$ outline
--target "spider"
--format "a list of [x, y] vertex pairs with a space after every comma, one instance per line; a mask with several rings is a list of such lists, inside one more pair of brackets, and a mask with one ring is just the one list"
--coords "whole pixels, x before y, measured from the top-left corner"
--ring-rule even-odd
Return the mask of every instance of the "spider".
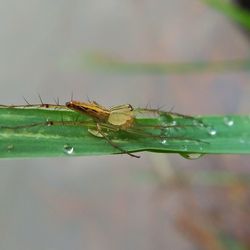
[[[144, 128], [158, 128], [162, 129], [171, 128], [186, 127], [190, 126], [194, 127], [194, 125], [184, 125], [180, 126], [175, 124], [159, 125], [142, 125], [138, 126], [136, 122], [137, 115], [141, 113], [151, 113], [159, 115], [160, 111], [157, 109], [140, 109], [135, 111], [133, 107], [129, 104], [114, 106], [110, 108], [106, 108], [94, 101], [85, 102], [81, 102], [72, 100], [63, 105], [55, 104], [57, 105], [43, 103], [40, 97], [41, 104], [31, 104], [26, 101], [28, 105], [18, 105], [14, 106], [0, 105], [0, 107], [11, 108], [34, 108], [57, 109], [69, 109], [76, 112], [81, 114], [85, 114], [92, 118], [95, 123], [94, 127], [88, 128], [88, 132], [94, 136], [106, 139], [108, 143], [121, 152], [129, 155], [136, 158], [140, 158], [140, 156], [131, 153], [123, 149], [112, 141], [109, 136], [109, 131], [124, 131], [132, 134], [136, 134], [145, 137], [154, 137], [159, 139], [160, 135], [155, 135], [149, 132], [145, 132]], [[28, 125], [17, 126], [11, 128], [17, 128], [32, 127], [42, 125], [52, 126], [53, 125], [85, 125], [81, 122], [71, 121], [47, 121], [44, 123], [35, 123]], [[195, 118], [171, 112], [164, 112], [169, 116], [185, 117], [185, 118], [197, 121]], [[189, 138], [181, 137], [177, 137], [163, 136], [164, 138], [169, 139], [194, 140]], [[203, 125], [201, 121], [197, 120], [200, 125]]]

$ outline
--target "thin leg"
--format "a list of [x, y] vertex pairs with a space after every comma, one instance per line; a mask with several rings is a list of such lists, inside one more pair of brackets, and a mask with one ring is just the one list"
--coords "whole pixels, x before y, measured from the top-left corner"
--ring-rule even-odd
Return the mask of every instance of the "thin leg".
[[97, 129], [100, 134], [105, 138], [110, 145], [119, 150], [123, 153], [124, 153], [136, 158], [140, 158], [140, 156], [133, 154], [125, 150], [124, 150], [117, 145], [112, 142], [106, 135], [107, 134], [103, 133], [101, 128], [99, 124], [97, 122]]
[[164, 140], [162, 139], [171, 140], [187, 140], [202, 143], [207, 144], [209, 143], [198, 139], [195, 139], [183, 136], [171, 136], [155, 135], [151, 134], [142, 130], [143, 129], [136, 128], [133, 128], [125, 130], [129, 133], [142, 136], [142, 137], [146, 137], [150, 138], [159, 139]]
[[55, 104], [39, 103], [41, 104], [29, 104], [26, 99], [26, 101], [27, 105], [4, 105], [0, 104], [0, 108], [8, 108], [12, 109], [11, 108], [15, 109], [16, 107], [16, 109], [21, 108], [19, 109], [24, 108], [22, 109], [29, 108], [39, 108], [44, 109], [42, 108], [47, 109], [63, 109], [68, 110], [66, 106], [65, 105]]
[[81, 122], [77, 121], [48, 121], [50, 120], [43, 122], [39, 122], [35, 123], [27, 124], [16, 126], [1, 126], [0, 124], [0, 129], [22, 129], [34, 127], [39, 126], [74, 126], [81, 126], [83, 125], [89, 127], [95, 127], [95, 125], [93, 123], [85, 121]]

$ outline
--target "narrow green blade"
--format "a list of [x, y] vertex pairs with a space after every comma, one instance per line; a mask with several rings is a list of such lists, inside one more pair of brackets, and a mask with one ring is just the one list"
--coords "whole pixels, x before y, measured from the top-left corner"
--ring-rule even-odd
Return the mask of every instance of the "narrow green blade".
[[[250, 154], [250, 116], [240, 116], [236, 115], [226, 116], [208, 116], [192, 118], [192, 117], [177, 115], [172, 113], [150, 110], [136, 109], [137, 113], [134, 126], [128, 130], [122, 131], [116, 131], [105, 127], [105, 123], [101, 125], [107, 135], [114, 144], [129, 152], [148, 151], [166, 153], [171, 152], [185, 155], [196, 154]], [[116, 154], [122, 151], [112, 146], [105, 138], [101, 138], [93, 135], [89, 132], [89, 128], [94, 129], [97, 125], [90, 117], [68, 110], [54, 110], [35, 108], [9, 108], [1, 107], [0, 112], [0, 157], [4, 158], [25, 157], [43, 157], [72, 155], [72, 156]]]
[[233, 20], [237, 22], [245, 28], [249, 30], [250, 28], [250, 12], [242, 9], [231, 2], [233, 1], [217, 0], [200, 0], [202, 1], [214, 8], [216, 9]]
[[109, 56], [99, 53], [89, 53], [84, 55], [82, 60], [83, 62], [83, 66], [95, 71], [99, 71], [107, 73], [115, 73], [138, 74], [142, 73], [145, 74], [187, 74], [209, 72], [213, 72], [242, 71], [249, 71], [250, 67], [250, 61], [248, 58], [244, 59], [240, 59], [209, 62], [210, 61], [201, 61], [173, 63], [132, 62], [125, 61], [121, 59], [117, 58], [113, 58]]

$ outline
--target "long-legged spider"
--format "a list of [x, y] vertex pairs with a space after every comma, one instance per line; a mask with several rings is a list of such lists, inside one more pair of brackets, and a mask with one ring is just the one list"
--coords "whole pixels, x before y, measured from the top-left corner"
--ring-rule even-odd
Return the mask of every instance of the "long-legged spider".
[[[157, 128], [164, 129], [188, 127], [195, 127], [194, 123], [186, 125], [169, 124], [149, 125], [137, 125], [137, 116], [138, 112], [155, 113], [159, 114], [161, 112], [156, 109], [139, 109], [139, 111], [135, 111], [133, 107], [129, 104], [114, 106], [110, 108], [106, 108], [94, 101], [90, 102], [68, 101], [65, 105], [53, 104], [44, 104], [41, 99], [41, 104], [31, 104], [27, 102], [27, 105], [13, 105], [9, 106], [5, 105], [0, 105], [3, 108], [31, 108], [54, 109], [69, 109], [79, 114], [83, 114], [87, 115], [93, 119], [95, 125], [88, 126], [88, 124], [79, 121], [56, 121], [48, 120], [45, 122], [35, 123], [17, 126], [8, 128], [14, 128], [14, 129], [31, 127], [43, 125], [50, 126], [63, 125], [68, 126], [72, 125], [87, 126], [89, 132], [94, 136], [104, 138], [111, 145], [122, 153], [125, 153], [133, 157], [139, 158], [140, 156], [131, 153], [123, 149], [112, 140], [109, 136], [110, 131], [115, 132], [122, 131], [142, 137], [148, 137], [160, 139], [183, 140], [200, 141], [198, 140], [187, 138], [183, 136], [176, 137], [174, 136], [158, 135], [148, 132], [144, 129], [150, 128], [151, 129]], [[169, 116], [183, 117], [197, 122], [203, 126], [202, 122], [193, 117], [171, 112], [164, 112]], [[0, 126], [0, 128], [7, 128], [7, 126]]]

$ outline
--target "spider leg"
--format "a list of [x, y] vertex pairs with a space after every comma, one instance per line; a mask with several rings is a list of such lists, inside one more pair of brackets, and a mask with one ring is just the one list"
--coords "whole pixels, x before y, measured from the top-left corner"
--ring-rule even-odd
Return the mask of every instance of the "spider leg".
[[124, 153], [136, 158], [140, 158], [140, 156], [133, 154], [123, 149], [114, 143], [113, 143], [111, 139], [109, 139], [107, 135], [104, 133], [103, 132], [99, 123], [95, 124], [97, 125], [97, 129], [99, 133], [104, 137], [102, 138], [105, 138], [110, 145], [119, 150], [123, 153]]
[[[143, 127], [139, 128], [131, 128], [124, 130], [127, 131], [129, 133], [142, 136], [143, 137], [153, 138], [163, 140], [163, 139], [172, 140], [186, 140], [196, 142], [203, 143], [207, 144], [207, 142], [198, 139], [188, 138], [190, 137], [179, 136], [175, 136], [159, 135], [155, 135], [145, 131], [143, 131]], [[172, 126], [169, 127], [172, 128]], [[146, 128], [148, 127], [147, 125]], [[153, 125], [152, 127], [154, 127]]]
[[34, 127], [39, 126], [50, 126], [54, 125], [54, 122], [52, 121], [48, 121], [44, 122], [34, 123], [22, 125], [16, 126], [0, 126], [0, 129], [21, 129]]
[[90, 122], [84, 121], [65, 121], [62, 119], [61, 121], [57, 121], [47, 120], [48, 121], [34, 123], [21, 125], [15, 126], [1, 126], [0, 124], [0, 129], [21, 129], [30, 128], [38, 126], [48, 126], [46, 127], [53, 126], [83, 126], [83, 125], [88, 127], [92, 127], [95, 125]]

